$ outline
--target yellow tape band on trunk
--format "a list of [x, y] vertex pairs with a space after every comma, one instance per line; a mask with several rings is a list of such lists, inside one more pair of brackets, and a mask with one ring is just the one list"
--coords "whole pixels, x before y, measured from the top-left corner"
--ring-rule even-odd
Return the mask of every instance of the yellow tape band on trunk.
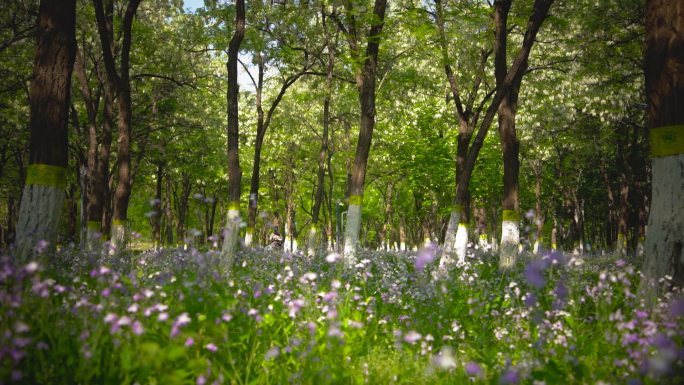
[[460, 227], [458, 228], [462, 227], [466, 229], [467, 229], [471, 226], [470, 225], [469, 223], [459, 223], [458, 227]]
[[254, 233], [254, 227], [252, 227], [248, 226], [247, 228], [246, 226], [246, 232], [252, 234]]
[[126, 219], [115, 219], [113, 220], [112, 221], [112, 225], [121, 226], [125, 226], [128, 220]]
[[87, 229], [91, 230], [100, 231], [101, 229], [101, 223], [98, 221], [88, 221], [87, 224]]
[[463, 209], [461, 205], [459, 204], [454, 204], [453, 208], [453, 212], [454, 211], [460, 214], [461, 213], [463, 212]]
[[487, 234], [480, 234], [479, 238], [482, 240], [487, 240], [488, 236], [487, 238]]
[[668, 126], [653, 128], [649, 129], [650, 139], [651, 157], [661, 157], [682, 154], [684, 154], [684, 125], [671, 125], [673, 126]]
[[520, 217], [518, 212], [514, 210], [503, 210], [503, 221], [519, 221]]
[[361, 206], [362, 204], [362, 196], [358, 195], [353, 195], [349, 197], [349, 205], [356, 205]]
[[228, 205], [228, 210], [232, 210], [239, 211], [240, 209], [240, 203], [237, 201], [230, 201]]
[[41, 185], [54, 187], [64, 189], [66, 188], [66, 168], [52, 165], [42, 164], [32, 164], [27, 167], [26, 185]]

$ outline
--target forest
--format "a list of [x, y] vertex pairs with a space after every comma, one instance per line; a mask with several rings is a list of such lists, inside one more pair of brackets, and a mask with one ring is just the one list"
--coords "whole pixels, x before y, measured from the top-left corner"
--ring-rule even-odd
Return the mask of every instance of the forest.
[[2, 0], [0, 15], [0, 384], [679, 384], [684, 383], [684, 0]]

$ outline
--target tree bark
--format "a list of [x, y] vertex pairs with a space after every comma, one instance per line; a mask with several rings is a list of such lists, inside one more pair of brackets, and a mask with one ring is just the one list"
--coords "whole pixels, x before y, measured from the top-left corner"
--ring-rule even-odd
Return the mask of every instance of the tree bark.
[[236, 7], [235, 30], [229, 46], [227, 69], [228, 75], [227, 108], [228, 164], [229, 191], [228, 196], [228, 210], [222, 250], [222, 270], [230, 271], [238, 247], [240, 214], [239, 206], [241, 191], [241, 170], [239, 160], [239, 127], [238, 104], [239, 100], [237, 63], [239, 50], [245, 34], [245, 0], [236, 0]]
[[34, 247], [40, 241], [46, 241], [54, 244], [65, 195], [66, 179], [66, 169], [68, 161], [68, 120], [70, 100], [71, 78], [76, 52], [75, 24], [76, 20], [76, 2], [72, 0], [58, 2], [43, 0], [40, 4], [36, 30], [37, 40], [33, 79], [30, 88], [30, 155], [25, 186], [23, 192], [17, 230], [17, 259], [24, 261], [36, 255]]
[[[644, 68], [647, 103], [647, 126], [650, 130], [652, 166], [652, 198], [645, 243], [645, 259], [643, 269], [644, 276], [640, 286], [640, 295], [651, 303], [655, 303], [655, 297], [670, 286], [682, 286], [684, 282], [684, 202], [684, 120], [684, 50], [684, 8], [680, 0], [646, 0], [646, 31]], [[660, 283], [660, 279], [666, 276], [672, 277], [672, 281]]]

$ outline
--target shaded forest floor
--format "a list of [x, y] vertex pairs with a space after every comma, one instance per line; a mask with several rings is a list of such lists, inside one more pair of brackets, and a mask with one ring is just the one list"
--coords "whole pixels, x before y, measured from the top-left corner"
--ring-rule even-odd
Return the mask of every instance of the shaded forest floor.
[[497, 255], [477, 254], [447, 271], [438, 271], [440, 250], [430, 247], [413, 253], [360, 252], [355, 268], [345, 269], [338, 254], [323, 254], [312, 257], [258, 249], [240, 252], [230, 275], [217, 269], [218, 252], [176, 249], [133, 255], [133, 262], [99, 263], [101, 254], [65, 249], [44, 257], [61, 271], [34, 262], [16, 267], [9, 256], [2, 257], [0, 273], [0, 383], [233, 384], [330, 383], [419, 384], [423, 383], [554, 384], [585, 383], [684, 384], [684, 300], [679, 292], [666, 294], [651, 311], [640, 306], [635, 294], [640, 275], [634, 265], [619, 257], [579, 258], [555, 252], [539, 257], [524, 254], [515, 268], [505, 273], [499, 272]]

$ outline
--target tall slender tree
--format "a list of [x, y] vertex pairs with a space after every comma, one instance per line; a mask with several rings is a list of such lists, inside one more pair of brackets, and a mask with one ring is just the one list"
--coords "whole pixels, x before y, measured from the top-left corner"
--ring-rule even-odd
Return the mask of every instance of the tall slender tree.
[[242, 173], [239, 161], [239, 132], [238, 101], [239, 97], [238, 88], [238, 74], [237, 69], [239, 49], [245, 34], [245, 0], [236, 0], [235, 30], [229, 44], [227, 71], [228, 75], [227, 108], [228, 176], [229, 180], [228, 193], [229, 200], [226, 227], [224, 231], [224, 240], [222, 248], [222, 257], [223, 269], [227, 270], [231, 268], [234, 257], [237, 251], [239, 239], [241, 179]]
[[17, 228], [17, 256], [21, 261], [33, 256], [35, 244], [41, 241], [54, 242], [65, 196], [68, 143], [68, 121], [71, 85], [71, 77], [76, 54], [75, 24], [76, 20], [76, 0], [55, 1], [41, 0], [36, 30], [37, 40], [33, 79], [30, 88], [30, 155]]
[[[647, 125], [650, 131], [650, 139], [652, 163], [652, 198], [645, 243], [643, 277], [640, 290], [643, 296], [650, 300], [661, 290], [667, 289], [669, 284], [680, 286], [684, 285], [684, 110], [684, 15], [684, 7], [681, 0], [647, 0], [646, 5], [646, 33], [644, 67], [647, 103]], [[663, 285], [660, 280], [666, 276], [672, 277], [672, 281]]]
[[113, 22], [113, 0], [108, 0], [107, 5], [103, 5], [103, 0], [93, 0], [98, 29], [108, 81], [115, 90], [118, 103], [118, 129], [117, 152], [118, 181], [114, 196], [114, 202], [111, 232], [111, 241], [115, 249], [121, 250], [126, 248], [127, 214], [132, 185], [131, 170], [131, 145], [132, 113], [130, 75], [130, 55], [132, 40], [132, 26], [134, 18], [141, 0], [129, 0], [124, 15], [121, 28], [122, 34], [122, 43], [120, 49], [120, 61], [118, 71], [116, 65], [114, 43], [112, 38]]
[[355, 260], [355, 251], [358, 245], [361, 226], [361, 210], [367, 164], [375, 121], [375, 108], [376, 76], [377, 64], [381, 34], [383, 28], [387, 4], [387, 0], [375, 0], [370, 25], [367, 36], [367, 44], [365, 55], [361, 56], [359, 33], [360, 24], [357, 18], [358, 10], [354, 8], [351, 1], [345, 2], [346, 24], [336, 17], [338, 25], [347, 39], [352, 55], [355, 59], [362, 59], [363, 65], [356, 70], [355, 77], [359, 100], [360, 110], [360, 128], [350, 182], [350, 192], [344, 243], [344, 254], [347, 265]]

